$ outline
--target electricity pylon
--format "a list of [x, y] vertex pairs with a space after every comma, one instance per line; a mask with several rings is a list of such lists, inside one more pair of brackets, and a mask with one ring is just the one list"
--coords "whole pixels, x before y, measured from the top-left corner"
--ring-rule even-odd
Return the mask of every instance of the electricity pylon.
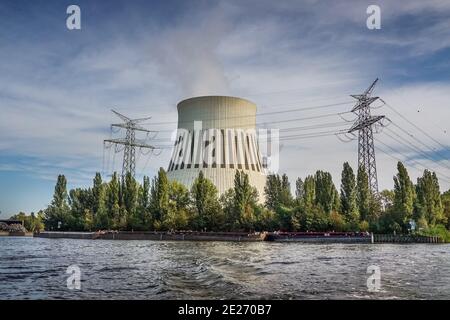
[[355, 95], [350, 96], [358, 100], [357, 104], [352, 110], [353, 113], [357, 114], [358, 118], [353, 125], [348, 131], [349, 134], [358, 130], [358, 167], [363, 167], [367, 173], [370, 191], [375, 195], [378, 195], [378, 185], [375, 152], [373, 134], [373, 125], [385, 118], [385, 115], [380, 115], [372, 116], [370, 104], [380, 98], [378, 97], [372, 97], [371, 94], [378, 80], [378, 77], [365, 91], [363, 94]]
[[112, 124], [111, 127], [116, 127], [126, 129], [126, 133], [125, 138], [112, 139], [108, 139], [104, 140], [104, 143], [109, 143], [119, 145], [124, 145], [124, 151], [122, 169], [122, 177], [129, 173], [134, 177], [135, 176], [136, 160], [136, 147], [141, 148], [146, 148], [152, 150], [156, 148], [149, 144], [147, 144], [145, 140], [140, 140], [136, 139], [136, 131], [139, 131], [148, 133], [155, 132], [155, 131], [148, 130], [137, 123], [150, 119], [152, 117], [141, 118], [135, 119], [131, 119], [113, 110], [110, 110], [115, 114], [122, 119], [123, 123], [116, 124]]

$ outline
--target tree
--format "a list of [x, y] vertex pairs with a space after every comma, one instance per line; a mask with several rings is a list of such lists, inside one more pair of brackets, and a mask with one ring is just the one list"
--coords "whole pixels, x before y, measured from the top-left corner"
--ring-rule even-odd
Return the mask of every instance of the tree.
[[346, 222], [343, 216], [337, 212], [336, 211], [332, 211], [330, 214], [329, 219], [329, 223], [332, 230], [338, 232], [347, 230], [346, 229]]
[[169, 208], [169, 184], [166, 172], [163, 168], [160, 168], [156, 177], [153, 179], [150, 194], [151, 194], [150, 199], [149, 207], [152, 218], [154, 222], [154, 227], [157, 229], [161, 227], [166, 215], [168, 214]]
[[168, 230], [185, 229], [188, 227], [192, 219], [192, 215], [189, 206], [190, 201], [188, 189], [182, 184], [176, 181], [171, 181], [173, 182], [169, 182], [169, 207], [168, 212], [163, 222], [163, 228]]
[[[353, 170], [348, 162], [344, 162], [341, 180], [341, 192], [340, 196], [341, 204], [341, 211], [345, 218], [346, 222], [353, 224], [359, 222], [359, 215], [357, 203], [357, 191], [355, 177]], [[335, 219], [337, 222], [338, 218], [336, 215]]]
[[315, 205], [316, 201], [316, 184], [315, 177], [310, 175], [305, 178], [304, 185], [304, 202], [305, 208], [311, 208]]
[[326, 214], [330, 214], [332, 210], [339, 210], [338, 203], [336, 200], [338, 200], [338, 194], [333, 182], [331, 174], [328, 172], [320, 171], [320, 170], [316, 172], [315, 179], [315, 196], [316, 204], [321, 206]]
[[93, 186], [92, 190], [93, 202], [92, 212], [94, 217], [94, 226], [98, 229], [111, 229], [111, 222], [109, 219], [108, 214], [106, 210], [106, 193], [105, 186], [102, 181], [101, 175], [97, 172], [93, 181]]
[[191, 189], [191, 196], [195, 213], [194, 223], [198, 230], [219, 230], [223, 225], [223, 214], [222, 209], [218, 200], [218, 192], [214, 184], [209, 179], [205, 178], [203, 172], [200, 171], [199, 175], [194, 182]]
[[114, 172], [111, 179], [106, 188], [106, 209], [110, 222], [111, 220], [112, 227], [116, 229], [120, 229], [120, 225], [121, 215], [120, 217], [121, 189], [120, 182], [118, 176], [116, 172]]
[[274, 231], [279, 229], [280, 228], [277, 222], [277, 219], [274, 212], [262, 206], [257, 206], [255, 209], [256, 220], [255, 225], [255, 229], [261, 231]]
[[123, 195], [123, 202], [126, 213], [127, 229], [131, 228], [132, 229], [136, 227], [139, 229], [140, 228], [139, 223], [136, 219], [136, 213], [138, 204], [139, 186], [137, 182], [129, 171], [125, 176]]
[[243, 227], [248, 230], [253, 229], [255, 221], [254, 207], [255, 209], [258, 199], [258, 193], [256, 189], [250, 185], [249, 178], [247, 174], [242, 171], [237, 170], [235, 174], [234, 183], [234, 209], [235, 213], [233, 216], [238, 218], [239, 224]]
[[297, 178], [296, 182], [295, 195], [296, 204], [298, 205], [302, 205], [305, 195], [305, 189], [303, 180], [301, 178]]
[[394, 198], [393, 209], [394, 219], [397, 224], [405, 231], [407, 230], [407, 224], [412, 217], [414, 207], [415, 195], [415, 191], [414, 186], [408, 174], [407, 170], [404, 165], [399, 161], [397, 165], [398, 172], [396, 176], [394, 176]]
[[367, 173], [364, 167], [359, 167], [358, 171], [357, 180], [357, 199], [359, 211], [360, 221], [368, 221], [370, 213], [370, 209], [371, 193], [369, 186], [369, 182]]
[[450, 189], [442, 194], [441, 199], [443, 207], [443, 211], [444, 221], [446, 223], [446, 227], [449, 231], [450, 229]]
[[53, 199], [51, 203], [47, 208], [44, 215], [44, 220], [45, 226], [47, 230], [69, 230], [72, 222], [72, 217], [70, 213], [70, 209], [68, 203], [67, 185], [67, 181], [64, 175], [58, 175], [57, 181], [54, 192]]
[[267, 208], [275, 211], [278, 206], [280, 205], [281, 201], [280, 196], [282, 187], [280, 178], [279, 176], [274, 174], [269, 174], [271, 175], [268, 175], [266, 180], [266, 184], [264, 188], [265, 198], [265, 204]]
[[380, 200], [385, 211], [386, 211], [393, 206], [395, 196], [394, 191], [385, 189], [380, 192]]
[[444, 212], [442, 204], [439, 183], [436, 174], [432, 173], [428, 170], [425, 170], [422, 177], [417, 178], [416, 193], [416, 201], [414, 218], [417, 221], [424, 218], [428, 226], [432, 226], [445, 220], [444, 216]]
[[185, 211], [189, 209], [190, 200], [189, 196], [189, 190], [182, 184], [177, 181], [173, 181], [169, 182], [169, 201], [173, 202], [177, 211], [184, 210], [186, 210]]
[[150, 181], [148, 177], [144, 176], [142, 185], [136, 184], [138, 191], [136, 208], [134, 212], [133, 216], [131, 220], [133, 230], [149, 230], [151, 227], [151, 215], [149, 211], [150, 193]]
[[277, 174], [272, 174], [267, 176], [266, 185], [264, 191], [266, 198], [265, 206], [268, 208], [275, 211], [279, 206], [283, 206], [287, 207], [291, 206], [293, 201], [290, 189], [290, 184], [287, 175], [283, 174], [281, 177]]
[[89, 231], [91, 226], [90, 224], [86, 224], [86, 216], [87, 212], [92, 213], [93, 199], [91, 188], [87, 189], [77, 188], [69, 191], [69, 198], [68, 203], [70, 207], [72, 218], [73, 216], [72, 226], [71, 228], [75, 230], [84, 230]]
[[23, 225], [26, 230], [30, 232], [39, 232], [43, 230], [44, 230], [43, 215], [45, 214], [41, 211], [40, 210], [36, 216], [33, 211], [32, 213], [31, 211], [30, 215], [26, 215], [23, 211], [18, 214], [14, 215], [9, 218], [11, 220], [19, 220], [23, 222]]
[[280, 204], [286, 207], [288, 207], [292, 205], [293, 200], [290, 188], [290, 183], [287, 175], [283, 174], [281, 177], [281, 185], [279, 198], [280, 202]]

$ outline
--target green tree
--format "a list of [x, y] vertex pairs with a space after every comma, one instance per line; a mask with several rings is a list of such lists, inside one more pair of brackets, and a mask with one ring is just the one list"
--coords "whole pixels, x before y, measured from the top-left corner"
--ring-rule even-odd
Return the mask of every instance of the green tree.
[[287, 175], [283, 174], [281, 177], [281, 185], [279, 198], [280, 202], [280, 204], [286, 207], [290, 207], [292, 205], [293, 201], [293, 200], [290, 187], [290, 183]]
[[301, 205], [304, 203], [305, 193], [305, 188], [303, 180], [301, 178], [297, 178], [295, 186], [296, 186], [295, 191], [295, 197], [296, 203], [297, 205]]
[[34, 212], [29, 213], [31, 214], [30, 215], [26, 215], [23, 211], [18, 214], [14, 215], [10, 217], [10, 220], [19, 220], [23, 222], [23, 225], [25, 229], [29, 232], [39, 232], [43, 230], [44, 230], [43, 215], [45, 214], [41, 211], [40, 210], [36, 216]]
[[256, 189], [250, 185], [249, 178], [247, 174], [242, 171], [237, 170], [235, 174], [234, 183], [234, 202], [235, 212], [236, 212], [234, 216], [238, 218], [240, 226], [248, 230], [253, 229], [255, 221], [255, 214], [254, 209], [256, 206], [258, 199], [258, 193]]
[[265, 204], [267, 208], [275, 211], [278, 206], [280, 205], [281, 201], [280, 197], [282, 188], [280, 176], [273, 174], [269, 174], [271, 175], [268, 175], [266, 180], [266, 184], [264, 188], [265, 198]]
[[385, 189], [380, 192], [380, 200], [385, 211], [386, 211], [393, 206], [395, 195], [394, 191], [392, 190]]
[[209, 179], [205, 178], [203, 172], [200, 171], [199, 175], [194, 182], [191, 189], [191, 197], [195, 214], [194, 223], [198, 230], [218, 230], [222, 227], [224, 222], [222, 209], [218, 200], [218, 192], [214, 184]]
[[329, 217], [329, 220], [330, 228], [334, 231], [338, 232], [345, 231], [347, 228], [346, 222], [344, 216], [335, 211], [332, 211]]
[[51, 203], [47, 208], [44, 214], [44, 222], [46, 230], [69, 230], [72, 223], [72, 218], [69, 207], [68, 202], [67, 186], [67, 181], [64, 175], [58, 175], [57, 181], [54, 192], [53, 199]]
[[131, 222], [131, 226], [133, 230], [149, 230], [151, 227], [151, 215], [149, 210], [150, 196], [150, 181], [148, 177], [144, 176], [142, 185], [139, 185], [136, 181], [137, 190], [138, 188], [137, 200], [137, 204], [132, 217]]
[[259, 206], [255, 207], [256, 218], [255, 229], [259, 231], [274, 231], [279, 229], [280, 228], [277, 222], [277, 219], [274, 212], [262, 206]]
[[370, 213], [371, 197], [371, 192], [369, 186], [369, 182], [367, 173], [364, 167], [359, 167], [358, 171], [357, 180], [357, 198], [360, 220], [363, 221], [368, 221]]
[[110, 229], [111, 225], [106, 208], [106, 193], [105, 186], [102, 181], [101, 174], [97, 172], [93, 181], [92, 195], [93, 199], [93, 205], [92, 210], [94, 217], [94, 224], [95, 228], [100, 229]]
[[443, 213], [444, 219], [446, 222], [446, 227], [449, 231], [450, 229], [450, 189], [442, 194], [441, 199], [443, 207]]
[[121, 209], [120, 211], [121, 205], [121, 188], [120, 181], [116, 172], [114, 172], [109, 183], [106, 188], [106, 210], [110, 221], [114, 229], [120, 229], [121, 225]]
[[125, 176], [123, 195], [123, 201], [124, 207], [126, 211], [126, 224], [128, 229], [132, 229], [136, 228], [140, 229], [139, 221], [136, 220], [138, 203], [139, 189], [139, 185], [133, 176], [128, 172]]
[[69, 191], [69, 199], [68, 201], [73, 219], [72, 224], [72, 229], [77, 230], [91, 230], [85, 225], [86, 219], [85, 215], [88, 210], [90, 213], [93, 205], [93, 199], [91, 189], [76, 188]]
[[[353, 224], [359, 222], [359, 215], [357, 203], [357, 191], [355, 177], [353, 170], [348, 162], [344, 162], [341, 180], [341, 192], [340, 196], [341, 204], [341, 211], [347, 223]], [[335, 216], [335, 220], [338, 221], [339, 217]]]
[[[227, 231], [236, 231], [240, 229], [240, 213], [237, 209], [236, 203], [235, 188], [230, 188], [224, 193], [220, 197], [219, 201], [223, 210], [225, 222], [224, 229]], [[268, 209], [266, 209], [269, 211], [274, 212]]]
[[305, 208], [311, 208], [315, 205], [316, 201], [316, 184], [315, 177], [310, 175], [305, 178], [304, 185], [304, 202]]
[[150, 204], [149, 206], [153, 221], [156, 229], [161, 228], [166, 215], [168, 214], [169, 208], [169, 183], [166, 172], [163, 168], [160, 168], [156, 177], [153, 179], [150, 194]]
[[397, 165], [398, 172], [396, 176], [394, 176], [394, 198], [393, 209], [394, 221], [405, 231], [407, 230], [409, 221], [412, 217], [414, 207], [415, 197], [415, 191], [414, 186], [408, 174], [407, 170], [404, 165], [399, 161]]
[[189, 206], [190, 202], [189, 193], [188, 189], [183, 185], [177, 181], [169, 182], [169, 207], [168, 212], [162, 224], [164, 229], [171, 230], [175, 230], [186, 229], [192, 222], [192, 215]]
[[416, 202], [414, 218], [417, 221], [424, 218], [428, 226], [433, 226], [438, 223], [444, 222], [445, 218], [441, 198], [439, 183], [436, 174], [432, 173], [428, 170], [425, 170], [422, 177], [417, 178], [416, 193]]
[[326, 214], [330, 214], [332, 210], [339, 210], [338, 203], [336, 200], [338, 200], [338, 193], [333, 183], [331, 173], [318, 170], [315, 175], [315, 194], [316, 204], [321, 206]]

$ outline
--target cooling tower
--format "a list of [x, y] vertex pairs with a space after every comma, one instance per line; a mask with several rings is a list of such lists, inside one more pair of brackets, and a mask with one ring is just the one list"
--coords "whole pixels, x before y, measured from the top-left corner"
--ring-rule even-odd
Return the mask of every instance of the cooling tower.
[[264, 189], [266, 178], [263, 168], [256, 133], [256, 105], [250, 101], [236, 97], [220, 96], [204, 96], [183, 100], [177, 105], [178, 115], [178, 128], [172, 156], [168, 169], [168, 178], [179, 182], [190, 188], [200, 171], [215, 184], [220, 194], [234, 187], [234, 178], [236, 170], [242, 170], [248, 174], [250, 182], [258, 190], [260, 202], [264, 200]]

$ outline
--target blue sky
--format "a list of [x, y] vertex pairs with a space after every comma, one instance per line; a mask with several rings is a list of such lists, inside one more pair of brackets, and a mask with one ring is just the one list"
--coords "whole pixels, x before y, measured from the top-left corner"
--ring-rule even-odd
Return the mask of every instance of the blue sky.
[[[103, 161], [102, 141], [110, 135], [109, 124], [117, 121], [109, 110], [113, 108], [132, 117], [153, 116], [150, 127], [161, 131], [157, 138], [167, 139], [176, 125], [155, 123], [176, 121], [176, 102], [197, 95], [219, 94], [240, 96], [256, 102], [260, 112], [352, 101], [347, 95], [363, 91], [376, 77], [381, 78], [375, 92], [409, 120], [416, 124], [441, 144], [429, 139], [390, 109], [383, 107], [375, 111], [388, 117], [414, 136], [404, 136], [424, 151], [416, 152], [381, 133], [376, 137], [397, 151], [389, 154], [377, 153], [380, 188], [391, 188], [397, 158], [406, 160], [414, 180], [425, 166], [442, 174], [441, 190], [450, 188], [448, 163], [450, 100], [450, 1], [312, 1], [19, 1], [0, 2], [0, 209], [2, 218], [19, 211], [38, 211], [51, 201], [56, 176], [61, 172], [67, 176], [70, 187], [89, 185], [96, 170], [105, 173], [112, 169], [112, 155]], [[332, 136], [318, 139], [293, 140], [282, 143], [279, 171], [287, 172], [292, 180], [320, 169], [332, 171], [337, 187], [343, 161], [356, 165], [356, 142], [342, 143]], [[160, 166], [167, 167], [171, 150], [163, 150], [162, 155], [139, 159], [138, 174], [152, 175]], [[82, 29], [71, 31], [66, 28], [66, 7], [75, 3], [81, 7]], [[377, 3], [381, 8], [381, 30], [366, 29], [366, 7]], [[296, 114], [298, 118], [351, 109], [350, 104], [325, 110], [320, 108]], [[269, 118], [261, 116], [257, 119], [262, 124], [285, 118], [286, 114]], [[297, 126], [343, 121], [338, 117], [311, 123], [298, 123]], [[119, 170], [120, 156], [116, 154], [115, 169]], [[417, 144], [415, 138], [423, 141], [428, 148]]]

